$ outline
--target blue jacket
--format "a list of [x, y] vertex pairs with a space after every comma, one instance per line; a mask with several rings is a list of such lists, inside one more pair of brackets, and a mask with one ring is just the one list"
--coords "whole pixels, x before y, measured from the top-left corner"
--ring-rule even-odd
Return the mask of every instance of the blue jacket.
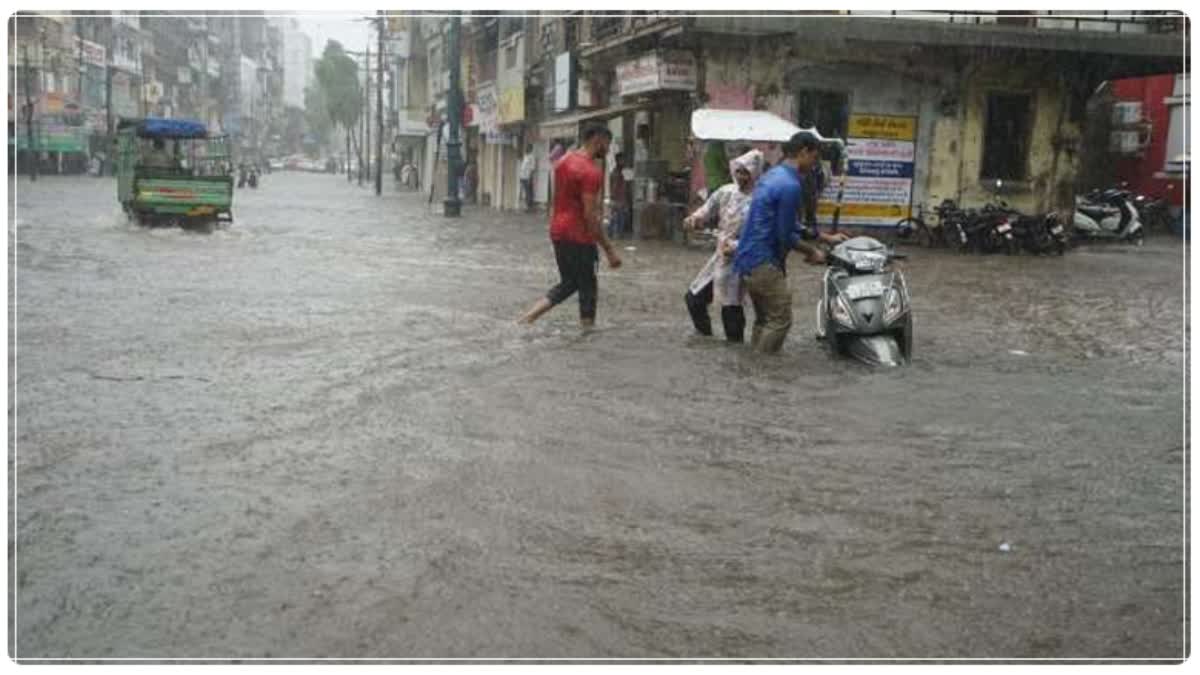
[[797, 218], [802, 195], [802, 182], [798, 171], [790, 165], [781, 163], [769, 171], [757, 183], [740, 237], [733, 263], [735, 274], [746, 277], [755, 268], [765, 263], [775, 264], [781, 271], [785, 270], [785, 260], [787, 255], [803, 237], [802, 230]]

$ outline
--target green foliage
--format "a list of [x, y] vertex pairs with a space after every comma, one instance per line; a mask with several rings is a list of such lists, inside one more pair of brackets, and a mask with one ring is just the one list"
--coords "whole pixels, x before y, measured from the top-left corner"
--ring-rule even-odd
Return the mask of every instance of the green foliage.
[[353, 129], [362, 113], [363, 95], [359, 84], [358, 65], [344, 50], [339, 42], [331, 40], [326, 44], [324, 51], [315, 68], [316, 81], [329, 119], [332, 123], [347, 129]]
[[317, 140], [319, 146], [325, 146], [332, 136], [334, 123], [330, 115], [324, 92], [319, 83], [314, 82], [312, 86], [305, 89], [305, 104], [304, 117], [307, 128]]

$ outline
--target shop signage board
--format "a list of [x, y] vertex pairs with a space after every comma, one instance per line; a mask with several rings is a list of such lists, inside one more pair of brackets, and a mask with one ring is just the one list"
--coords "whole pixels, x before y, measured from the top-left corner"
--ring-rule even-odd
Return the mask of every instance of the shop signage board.
[[697, 86], [697, 71], [694, 56], [687, 52], [667, 52], [650, 53], [619, 63], [615, 69], [618, 95], [629, 96], [647, 92], [664, 90], [693, 91]]
[[494, 82], [487, 82], [478, 87], [476, 93], [476, 120], [481, 134], [493, 134], [498, 131], [498, 102], [496, 86]]
[[[882, 226], [893, 227], [901, 220], [910, 216], [915, 157], [916, 117], [863, 114], [850, 116], [847, 143], [848, 167], [839, 222], [847, 226]], [[833, 212], [837, 193], [835, 176], [823, 194], [819, 209], [823, 224]]]
[[[42, 122], [35, 122], [34, 134], [36, 138], [37, 150], [47, 152], [80, 153], [84, 152], [87, 145], [85, 127], [69, 126], [54, 118], [48, 118]], [[15, 134], [15, 138], [9, 137], [18, 150], [29, 150], [28, 137], [22, 125], [20, 133]]]
[[525, 98], [524, 75], [522, 71], [515, 69], [509, 69], [502, 72], [499, 78], [499, 108], [498, 115], [500, 124], [511, 124], [521, 122], [525, 119]]
[[554, 61], [554, 112], [562, 112], [571, 109], [570, 95], [571, 91], [571, 83], [574, 78], [571, 55], [568, 51], [557, 55]]
[[99, 44], [85, 40], [81, 40], [77, 35], [74, 39], [74, 45], [77, 52], [85, 63], [101, 67], [106, 67], [106, 48]]

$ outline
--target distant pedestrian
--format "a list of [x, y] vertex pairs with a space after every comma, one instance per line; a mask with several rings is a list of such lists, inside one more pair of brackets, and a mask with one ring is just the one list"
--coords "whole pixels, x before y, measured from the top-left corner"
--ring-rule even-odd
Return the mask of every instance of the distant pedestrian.
[[619, 268], [622, 262], [602, 228], [603, 207], [600, 202], [604, 175], [594, 162], [606, 156], [613, 135], [605, 126], [590, 126], [583, 131], [581, 147], [564, 155], [554, 167], [555, 193], [551, 210], [550, 233], [561, 281], [552, 288], [521, 317], [520, 322], [529, 324], [578, 291], [581, 327], [588, 328], [594, 325], [598, 287], [596, 273], [598, 262], [597, 243], [603, 249], [610, 267]]
[[726, 154], [724, 142], [708, 142], [703, 159], [706, 187], [710, 194], [715, 193], [718, 189], [732, 182], [732, 177], [729, 171], [729, 161]]
[[520, 165], [519, 172], [520, 183], [522, 194], [522, 200], [525, 205], [526, 211], [532, 211], [534, 204], [534, 177], [536, 173], [537, 163], [536, 156], [532, 145], [527, 145], [525, 154]]
[[624, 173], [626, 156], [624, 152], [617, 152], [614, 158], [614, 165], [609, 174], [609, 198], [611, 205], [611, 210], [609, 226], [609, 237], [614, 238], [627, 235], [629, 219], [628, 190]]
[[552, 165], [562, 158], [566, 152], [564, 145], [560, 142], [556, 142], [550, 152], [548, 158], [551, 164]]

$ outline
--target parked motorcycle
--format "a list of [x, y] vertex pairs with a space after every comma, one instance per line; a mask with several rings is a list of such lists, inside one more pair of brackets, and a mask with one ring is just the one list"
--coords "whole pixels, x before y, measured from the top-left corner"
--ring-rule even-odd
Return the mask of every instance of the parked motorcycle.
[[1011, 222], [1015, 239], [1023, 250], [1037, 255], [1046, 254], [1064, 255], [1068, 244], [1066, 230], [1059, 222], [1058, 216], [1052, 213], [1041, 216], [1026, 216], [1018, 214]]
[[822, 297], [817, 306], [816, 321], [818, 338], [823, 339], [833, 356], [848, 355], [870, 365], [898, 366], [910, 362], [912, 349], [912, 319], [907, 286], [903, 274], [892, 268], [892, 261], [905, 258], [872, 237], [859, 236], [838, 244], [826, 257], [828, 266], [823, 279]]
[[1156, 232], [1165, 233], [1170, 230], [1171, 222], [1168, 203], [1163, 198], [1153, 198], [1144, 194], [1139, 194], [1133, 198], [1133, 204], [1143, 225], [1145, 231], [1152, 233]]
[[1078, 239], [1093, 240], [1126, 241], [1141, 245], [1144, 239], [1144, 232], [1141, 219], [1131, 200], [1130, 193], [1120, 189], [1110, 189], [1102, 191], [1093, 190], [1084, 196], [1077, 196], [1073, 224], [1075, 235]]

